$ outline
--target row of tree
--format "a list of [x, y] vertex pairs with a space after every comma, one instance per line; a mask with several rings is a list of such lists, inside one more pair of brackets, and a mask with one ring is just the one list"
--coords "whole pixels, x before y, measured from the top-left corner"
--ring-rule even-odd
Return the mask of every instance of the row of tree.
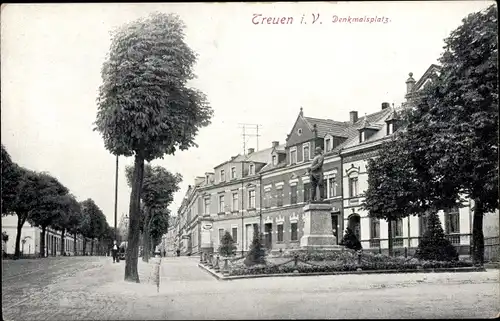
[[[463, 22], [445, 41], [444, 51], [440, 59], [441, 67], [440, 73], [433, 78], [429, 86], [423, 89], [413, 103], [401, 116], [401, 126], [392, 139], [383, 145], [377, 158], [368, 162], [368, 186], [364, 205], [370, 216], [387, 220], [390, 229], [394, 220], [411, 215], [434, 215], [438, 210], [462, 206], [465, 197], [473, 201], [473, 223], [472, 252], [475, 263], [484, 263], [483, 214], [498, 210], [498, 119], [498, 42], [497, 38], [498, 18], [498, 8], [494, 5], [486, 10], [469, 15]], [[392, 254], [391, 230], [389, 230], [389, 249]]]
[[20, 258], [21, 231], [26, 221], [41, 228], [40, 249], [39, 253], [41, 257], [45, 257], [45, 244], [47, 228], [53, 228], [61, 231], [61, 251], [64, 252], [66, 232], [73, 236], [73, 252], [77, 254], [77, 235], [83, 235], [83, 248], [87, 248], [87, 239], [91, 239], [91, 256], [94, 252], [94, 240], [98, 240], [101, 247], [105, 245], [110, 246], [114, 238], [115, 232], [108, 224], [103, 213], [93, 200], [89, 199], [79, 202], [59, 180], [45, 172], [38, 172], [24, 168], [13, 161], [3, 145], [1, 145], [1, 165], [2, 169], [1, 176], [2, 183], [1, 194], [1, 200], [2, 216], [11, 215], [17, 215], [17, 228], [14, 258]]
[[[148, 262], [152, 251], [161, 241], [162, 235], [168, 232], [170, 212], [168, 206], [172, 203], [174, 195], [179, 189], [179, 185], [182, 181], [182, 176], [178, 173], [174, 175], [164, 168], [160, 166], [153, 166], [146, 164], [144, 170], [144, 177], [141, 195], [141, 211], [139, 228], [142, 234], [143, 252], [142, 260]], [[134, 168], [129, 165], [126, 169], [127, 184], [132, 187]]]

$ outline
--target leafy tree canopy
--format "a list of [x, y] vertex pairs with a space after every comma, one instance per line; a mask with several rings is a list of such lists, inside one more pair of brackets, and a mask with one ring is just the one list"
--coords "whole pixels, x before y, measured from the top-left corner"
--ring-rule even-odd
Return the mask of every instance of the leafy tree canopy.
[[[180, 189], [179, 185], [182, 181], [182, 177], [180, 173], [173, 174], [163, 167], [159, 166], [152, 166], [148, 163], [144, 168], [144, 176], [141, 194], [141, 198], [144, 204], [148, 208], [156, 207], [161, 208], [168, 206], [173, 200], [174, 194]], [[134, 170], [132, 166], [126, 166], [126, 174], [128, 185], [132, 186]]]
[[95, 123], [96, 127], [103, 137], [106, 148], [114, 154], [131, 156], [138, 152], [148, 161], [161, 157], [165, 154], [173, 154], [177, 149], [184, 150], [195, 145], [194, 138], [200, 128], [208, 125], [213, 112], [207, 102], [205, 95], [198, 90], [187, 87], [188, 81], [194, 78], [193, 69], [197, 56], [184, 41], [184, 24], [177, 15], [156, 13], [151, 15], [148, 19], [141, 19], [125, 25], [114, 32], [110, 52], [102, 69], [103, 83], [99, 89], [97, 118]]

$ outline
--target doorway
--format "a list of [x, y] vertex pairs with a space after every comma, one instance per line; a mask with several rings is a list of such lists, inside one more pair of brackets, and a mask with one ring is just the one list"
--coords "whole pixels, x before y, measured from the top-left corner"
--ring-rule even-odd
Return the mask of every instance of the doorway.
[[348, 226], [354, 233], [354, 234], [359, 241], [361, 241], [360, 221], [360, 217], [357, 213], [350, 215], [348, 219]]
[[267, 249], [271, 249], [272, 247], [272, 223], [266, 223], [265, 226], [265, 246]]

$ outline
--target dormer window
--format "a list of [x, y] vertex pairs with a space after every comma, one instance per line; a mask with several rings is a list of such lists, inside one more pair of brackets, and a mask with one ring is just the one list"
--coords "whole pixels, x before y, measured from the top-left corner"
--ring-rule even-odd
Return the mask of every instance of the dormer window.
[[272, 162], [273, 166], [276, 166], [277, 164], [277, 157], [278, 156], [274, 155], [272, 157]]
[[236, 177], [236, 169], [237, 168], [233, 167], [231, 169], [231, 179], [235, 179]]
[[249, 175], [254, 175], [255, 173], [255, 168], [254, 164], [250, 164], [249, 167]]
[[325, 141], [325, 150], [326, 152], [330, 152], [332, 147], [332, 142], [331, 138], [326, 138]]
[[387, 124], [387, 135], [389, 135], [393, 134], [394, 130], [394, 124], [391, 122]]
[[209, 184], [209, 175], [206, 175], [206, 184]]
[[361, 131], [360, 134], [360, 143], [364, 142], [366, 140], [365, 131]]
[[225, 172], [226, 171], [222, 170], [220, 172], [220, 181], [223, 182], [225, 181]]

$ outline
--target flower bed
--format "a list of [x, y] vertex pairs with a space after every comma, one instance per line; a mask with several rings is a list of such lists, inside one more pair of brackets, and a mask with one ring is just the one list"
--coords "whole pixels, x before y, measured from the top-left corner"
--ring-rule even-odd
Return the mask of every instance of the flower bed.
[[327, 252], [301, 252], [297, 253], [297, 264], [295, 264], [294, 254], [285, 254], [279, 257], [267, 257], [265, 266], [262, 264], [248, 267], [243, 264], [243, 260], [231, 262], [229, 276], [246, 275], [273, 274], [292, 273], [314, 273], [337, 272], [344, 272], [355, 271], [359, 269], [366, 271], [384, 270], [403, 271], [416, 270], [420, 268], [427, 269], [470, 267], [474, 265], [469, 261], [422, 261], [414, 258], [392, 257], [378, 254], [364, 253], [361, 254], [361, 264], [358, 264], [358, 253], [353, 251], [347, 251]]

